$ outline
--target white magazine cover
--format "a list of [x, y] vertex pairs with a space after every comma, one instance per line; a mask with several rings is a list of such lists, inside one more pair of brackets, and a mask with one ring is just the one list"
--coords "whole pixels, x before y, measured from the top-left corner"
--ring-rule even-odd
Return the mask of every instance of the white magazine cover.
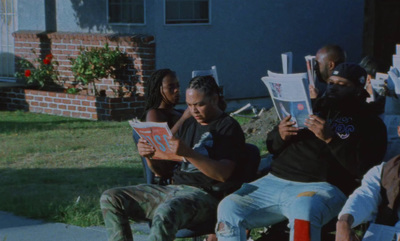
[[281, 120], [290, 114], [292, 116], [291, 120], [296, 122], [295, 126], [301, 128], [305, 128], [305, 121], [309, 116], [312, 112], [311, 103], [310, 98], [307, 91], [308, 89], [306, 82], [307, 82], [307, 77], [305, 72], [303, 75], [294, 76], [290, 75], [284, 75], [272, 77], [263, 77], [261, 78], [264, 83], [267, 87], [276, 110], [278, 115]]
[[281, 54], [282, 61], [282, 65], [283, 73], [286, 74], [290, 74], [292, 73], [293, 57], [293, 53], [291, 52], [286, 52]]
[[395, 93], [395, 94], [400, 95], [400, 73], [398, 68], [391, 68], [388, 73], [387, 86], [390, 92], [391, 91]]
[[363, 241], [398, 241], [400, 236], [400, 230], [392, 226], [389, 226], [371, 223], [362, 240]]
[[316, 73], [314, 68], [316, 63], [316, 57], [314, 56], [308, 55], [304, 57], [306, 58], [305, 59], [307, 68], [307, 72], [308, 76], [309, 84], [315, 87], [315, 85]]

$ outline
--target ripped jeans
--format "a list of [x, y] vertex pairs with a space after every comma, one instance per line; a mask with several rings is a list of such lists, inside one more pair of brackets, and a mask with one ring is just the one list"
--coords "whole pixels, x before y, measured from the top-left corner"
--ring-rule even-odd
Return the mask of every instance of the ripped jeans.
[[218, 220], [216, 228], [216, 233], [219, 241], [246, 241], [246, 229], [251, 229], [259, 227], [265, 227], [282, 221], [288, 218], [290, 230], [290, 241], [305, 240], [320, 241], [321, 237], [321, 227], [332, 219], [339, 213], [346, 200], [346, 196], [336, 187], [326, 182], [316, 182], [308, 183], [289, 181], [269, 174], [249, 184], [245, 184], [238, 190], [221, 201], [218, 208]]

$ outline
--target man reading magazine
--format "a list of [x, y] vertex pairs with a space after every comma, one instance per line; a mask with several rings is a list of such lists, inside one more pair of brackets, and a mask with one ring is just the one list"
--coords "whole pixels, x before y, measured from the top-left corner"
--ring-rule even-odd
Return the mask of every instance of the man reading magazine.
[[306, 121], [307, 128], [300, 129], [292, 125], [296, 124], [290, 121], [290, 116], [283, 119], [268, 135], [266, 143], [268, 149], [274, 156], [271, 173], [249, 184], [245, 184], [237, 191], [223, 199], [219, 205], [218, 210], [217, 236], [219, 241], [246, 240], [245, 230], [260, 227], [265, 227], [288, 219], [290, 228], [290, 240], [315, 241], [320, 241], [321, 227], [338, 214], [346, 199], [346, 195], [350, 194], [358, 185], [356, 179], [361, 177], [363, 173], [382, 159], [386, 149], [386, 128], [382, 121], [376, 116], [370, 114], [366, 108], [364, 84], [366, 76], [366, 71], [356, 64], [344, 63], [337, 66], [328, 80], [328, 86], [325, 96], [317, 101], [313, 110], [313, 114]]
[[[186, 91], [186, 100], [192, 116], [185, 121], [178, 131], [177, 136], [169, 139], [170, 148], [181, 160], [172, 177], [174, 184], [165, 186], [144, 184], [119, 188], [109, 189], [102, 194], [100, 201], [102, 212], [110, 241], [123, 240], [133, 240], [129, 223], [129, 219], [136, 221], [151, 220], [151, 227], [148, 239], [164, 241], [173, 240], [178, 229], [195, 227], [206, 224], [216, 224], [216, 209], [222, 193], [213, 192], [212, 186], [218, 183], [233, 180], [240, 181], [240, 172], [244, 164], [245, 142], [244, 135], [239, 124], [232, 118], [221, 110], [219, 106], [222, 98], [219, 88], [211, 75], [192, 78]], [[141, 139], [138, 145], [139, 154], [147, 158], [150, 168], [152, 163], [161, 160], [151, 160], [155, 150], [153, 146], [148, 144], [146, 140]]]

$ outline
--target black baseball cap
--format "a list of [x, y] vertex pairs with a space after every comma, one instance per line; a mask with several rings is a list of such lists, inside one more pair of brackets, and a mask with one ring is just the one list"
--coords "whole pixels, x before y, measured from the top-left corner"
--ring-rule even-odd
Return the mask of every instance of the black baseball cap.
[[337, 65], [333, 71], [332, 76], [338, 76], [346, 79], [352, 82], [357, 86], [364, 86], [366, 82], [367, 74], [367, 73], [364, 68], [355, 63], [342, 63], [338, 65]]

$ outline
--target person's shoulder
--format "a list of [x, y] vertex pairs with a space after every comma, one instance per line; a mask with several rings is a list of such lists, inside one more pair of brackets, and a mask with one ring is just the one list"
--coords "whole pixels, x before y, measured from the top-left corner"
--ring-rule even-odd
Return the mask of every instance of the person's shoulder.
[[240, 125], [237, 120], [236, 120], [232, 117], [229, 115], [225, 113], [223, 113], [219, 118], [216, 123], [217, 130], [218, 129], [239, 129], [240, 131], [242, 130]]
[[168, 115], [166, 115], [166, 114], [163, 110], [159, 109], [149, 109], [146, 114], [146, 121], [151, 122], [167, 122], [169, 119]]
[[188, 128], [188, 127], [196, 124], [197, 123], [196, 119], [192, 116], [191, 116], [185, 120], [180, 128], [182, 129], [183, 128]]

